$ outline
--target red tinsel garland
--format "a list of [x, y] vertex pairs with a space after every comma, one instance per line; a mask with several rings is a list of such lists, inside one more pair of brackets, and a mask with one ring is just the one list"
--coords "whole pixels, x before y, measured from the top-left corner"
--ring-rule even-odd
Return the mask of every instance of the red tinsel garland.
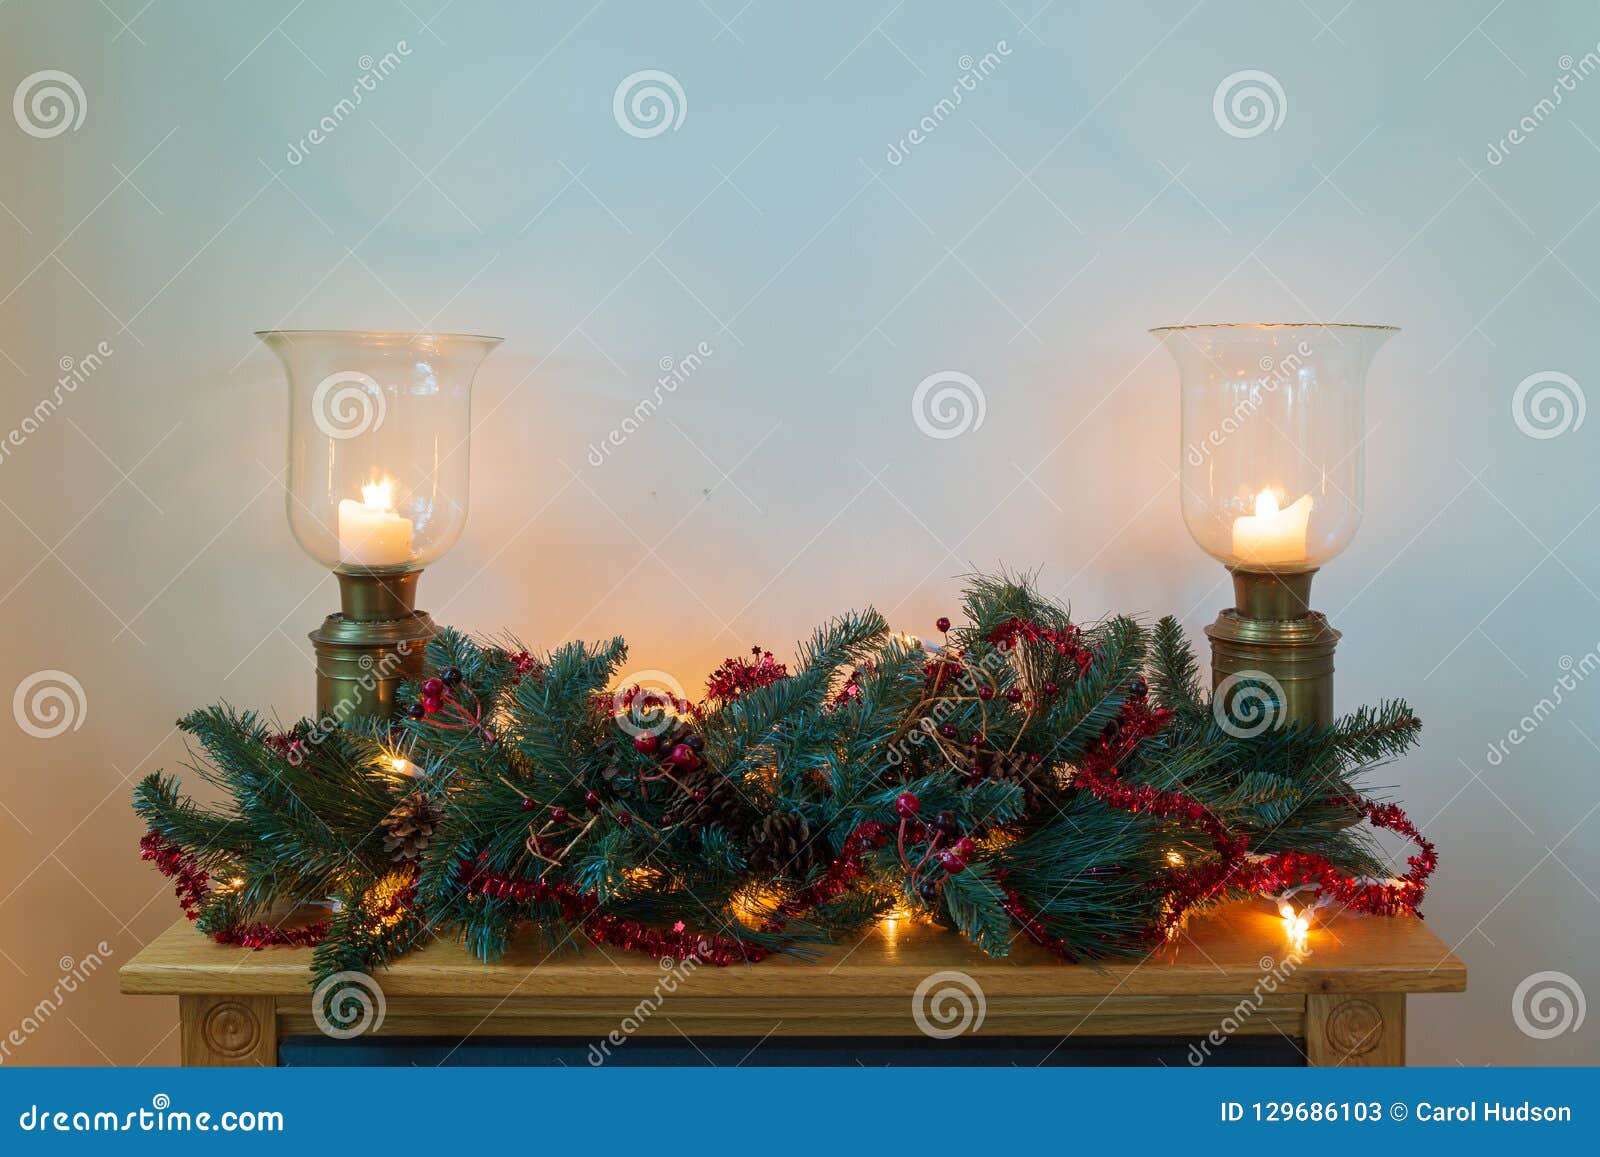
[[[140, 839], [141, 858], [153, 862], [163, 875], [176, 881], [174, 890], [187, 919], [196, 920], [209, 892], [209, 874], [199, 866], [197, 858], [152, 830]], [[220, 944], [260, 949], [269, 946], [313, 946], [321, 942], [328, 932], [328, 922], [320, 921], [300, 928], [283, 929], [263, 923], [233, 924], [211, 932], [211, 937]]]
[[[479, 860], [462, 862], [457, 880], [471, 891], [494, 898], [524, 903], [555, 901], [560, 907], [562, 920], [580, 925], [591, 939], [628, 950], [645, 952], [659, 959], [685, 959], [692, 956], [721, 967], [741, 961], [755, 963], [771, 955], [768, 949], [733, 938], [690, 931], [680, 922], [669, 931], [652, 928], [634, 920], [596, 913], [597, 898], [566, 883], [512, 876], [486, 869], [481, 854]], [[869, 821], [852, 830], [839, 854], [821, 878], [777, 907], [778, 918], [764, 930], [777, 932], [787, 920], [812, 907], [838, 898], [862, 872], [864, 854], [887, 843], [890, 825]]]
[[738, 699], [744, 692], [765, 687], [789, 676], [785, 664], [775, 662], [772, 652], [755, 647], [750, 660], [739, 657], [732, 657], [725, 660], [708, 679], [707, 698], [715, 700], [732, 701]]
[[1418, 852], [1407, 859], [1408, 871], [1394, 882], [1369, 882], [1342, 876], [1323, 856], [1290, 850], [1275, 855], [1245, 868], [1250, 891], [1275, 892], [1313, 882], [1320, 893], [1332, 895], [1349, 909], [1376, 915], [1416, 914], [1438, 860], [1436, 846], [1413, 825], [1400, 807], [1353, 796], [1328, 802], [1345, 802], [1358, 809], [1369, 823], [1409, 839], [1418, 846]]
[[1002, 881], [1000, 886], [1003, 897], [1002, 906], [1007, 913], [1021, 928], [1024, 934], [1033, 942], [1072, 963], [1079, 961], [1062, 939], [1052, 936], [1038, 919], [1030, 913], [1017, 893]]
[[477, 861], [463, 861], [458, 871], [457, 881], [471, 892], [497, 899], [523, 903], [556, 902], [562, 919], [581, 928], [592, 940], [628, 950], [645, 952], [659, 959], [687, 960], [692, 957], [719, 967], [740, 961], [758, 962], [769, 954], [767, 949], [732, 938], [689, 931], [681, 921], [668, 930], [655, 929], [631, 919], [597, 913], [598, 899], [567, 883], [517, 877], [486, 869], [482, 855]]
[[847, 836], [840, 853], [821, 878], [804, 890], [780, 905], [780, 914], [791, 916], [837, 898], [848, 890], [849, 884], [863, 872], [862, 862], [867, 852], [882, 847], [888, 840], [890, 826], [876, 821], [868, 821], [859, 825]]
[[[1110, 806], [1136, 814], [1148, 814], [1189, 824], [1209, 835], [1219, 855], [1215, 863], [1177, 869], [1166, 874], [1161, 886], [1171, 899], [1150, 935], [1161, 940], [1182, 922], [1190, 909], [1228, 887], [1269, 895], [1308, 883], [1357, 912], [1387, 916], [1417, 912], [1438, 858], [1435, 846], [1412, 824], [1400, 807], [1355, 797], [1336, 797], [1326, 802], [1346, 804], [1358, 810], [1368, 822], [1414, 841], [1419, 852], [1408, 858], [1408, 872], [1394, 882], [1370, 882], [1347, 877], [1322, 855], [1292, 850], [1250, 861], [1248, 836], [1232, 832], [1199, 801], [1180, 792], [1127, 784], [1119, 779], [1118, 763], [1139, 741], [1161, 731], [1171, 713], [1152, 709], [1141, 695], [1127, 699], [1109, 733], [1096, 742], [1075, 770], [1073, 782]], [[1007, 909], [1036, 942], [1035, 921], [1009, 892]]]

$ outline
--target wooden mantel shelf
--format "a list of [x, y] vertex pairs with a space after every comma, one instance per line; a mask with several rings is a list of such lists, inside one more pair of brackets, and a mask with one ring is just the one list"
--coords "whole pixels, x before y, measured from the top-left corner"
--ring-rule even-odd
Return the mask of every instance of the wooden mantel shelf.
[[[918, 985], [936, 972], [961, 972], [981, 990], [986, 1008], [979, 1036], [1205, 1037], [1229, 1018], [1229, 1035], [1276, 1035], [1300, 1041], [1311, 1064], [1398, 1064], [1404, 1061], [1404, 1002], [1406, 994], [1461, 992], [1467, 985], [1464, 965], [1418, 919], [1342, 916], [1312, 930], [1306, 956], [1288, 964], [1282, 926], [1267, 904], [1246, 901], [1193, 921], [1182, 937], [1147, 960], [1068, 965], [1030, 944], [1018, 942], [1009, 958], [989, 959], [955, 935], [915, 922], [886, 923], [854, 943], [826, 948], [811, 959], [773, 958], [754, 966], [697, 967], [670, 991], [670, 1016], [645, 1017], [636, 1034], [726, 1037], [920, 1037], [910, 1004]], [[524, 942], [495, 964], [482, 964], [456, 944], [436, 942], [405, 956], [376, 977], [386, 1001], [383, 1036], [604, 1037], [648, 999], [661, 1000], [664, 968], [651, 958], [590, 945], [550, 953]], [[257, 951], [219, 946], [179, 921], [120, 969], [122, 992], [180, 996], [185, 1064], [274, 1064], [279, 1036], [315, 1034], [310, 1001], [310, 950], [278, 948]]]

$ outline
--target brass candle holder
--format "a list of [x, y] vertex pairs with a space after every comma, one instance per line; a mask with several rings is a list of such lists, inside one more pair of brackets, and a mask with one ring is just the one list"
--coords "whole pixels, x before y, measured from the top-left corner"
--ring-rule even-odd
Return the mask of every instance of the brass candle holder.
[[1334, 721], [1333, 655], [1341, 634], [1310, 606], [1311, 581], [1319, 568], [1347, 548], [1361, 521], [1364, 480], [1364, 389], [1371, 358], [1395, 330], [1389, 326], [1251, 323], [1166, 327], [1156, 330], [1179, 366], [1183, 443], [1181, 492], [1184, 521], [1198, 544], [1227, 567], [1234, 584], [1234, 603], [1205, 631], [1212, 644], [1213, 706], [1219, 726], [1246, 737], [1288, 723], [1329, 725]]
[[476, 335], [369, 331], [295, 330], [258, 333], [281, 361], [290, 387], [288, 519], [295, 538], [310, 556], [336, 573], [341, 607], [310, 634], [316, 658], [317, 717], [334, 726], [354, 718], [393, 715], [399, 685], [422, 674], [426, 645], [437, 629], [429, 616], [414, 607], [420, 571], [443, 555], [458, 539], [467, 518], [471, 386], [479, 365], [501, 339]]
[[1235, 593], [1234, 606], [1220, 612], [1216, 621], [1205, 629], [1212, 646], [1213, 688], [1225, 690], [1241, 680], [1264, 677], [1273, 683], [1282, 722], [1327, 725], [1334, 721], [1333, 693], [1334, 651], [1341, 636], [1321, 613], [1309, 609], [1309, 594], [1315, 570], [1284, 574], [1229, 566]]
[[341, 722], [356, 716], [388, 716], [394, 714], [395, 694], [401, 682], [421, 676], [426, 645], [437, 630], [428, 613], [415, 610], [415, 599], [420, 570], [396, 574], [337, 571], [341, 607], [309, 635], [316, 655], [316, 706], [318, 718]]

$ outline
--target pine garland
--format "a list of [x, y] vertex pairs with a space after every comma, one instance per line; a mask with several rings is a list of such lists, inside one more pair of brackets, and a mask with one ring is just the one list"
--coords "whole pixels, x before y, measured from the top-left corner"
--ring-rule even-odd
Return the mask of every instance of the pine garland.
[[[875, 611], [845, 616], [819, 629], [787, 665], [761, 649], [719, 667], [698, 705], [615, 684], [628, 654], [623, 640], [568, 644], [542, 655], [444, 630], [429, 645], [427, 678], [401, 689], [402, 717], [318, 731], [308, 719], [278, 735], [252, 713], [210, 706], [179, 721], [208, 757], [194, 769], [225, 792], [223, 807], [200, 807], [161, 771], [139, 783], [133, 805], [148, 826], [142, 854], [172, 879], [183, 911], [219, 942], [256, 947], [315, 944], [315, 975], [376, 968], [431, 937], [455, 937], [487, 961], [528, 928], [556, 947], [577, 936], [666, 958], [745, 963], [851, 935], [888, 910], [906, 905], [998, 957], [1023, 936], [1073, 961], [1148, 952], [1201, 906], [1226, 898], [1306, 888], [1355, 910], [1386, 914], [1416, 911], [1438, 856], [1398, 809], [1359, 796], [1361, 774], [1415, 745], [1421, 724], [1402, 701], [1360, 709], [1329, 727], [1279, 726], [1242, 739], [1216, 719], [1193, 653], [1171, 617], [1149, 627], [1123, 616], [1083, 628], [1023, 579], [977, 577], [964, 594], [965, 626], [941, 620], [942, 646], [897, 637]], [[1417, 843], [1404, 875], [1389, 880], [1358, 818]], [[296, 906], [335, 900], [333, 914], [309, 923], [290, 914]]]

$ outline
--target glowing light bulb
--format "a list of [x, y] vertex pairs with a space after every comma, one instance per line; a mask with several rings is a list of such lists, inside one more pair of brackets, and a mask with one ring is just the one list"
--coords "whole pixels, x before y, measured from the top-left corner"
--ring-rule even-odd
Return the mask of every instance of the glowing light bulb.
[[910, 909], [902, 901], [881, 916], [881, 922], [888, 925], [892, 925], [901, 920], [909, 919], [912, 914]]
[[1292, 951], [1300, 953], [1305, 951], [1309, 929], [1308, 913], [1297, 913], [1290, 903], [1284, 902], [1279, 905], [1279, 914], [1283, 924], [1287, 941]]

